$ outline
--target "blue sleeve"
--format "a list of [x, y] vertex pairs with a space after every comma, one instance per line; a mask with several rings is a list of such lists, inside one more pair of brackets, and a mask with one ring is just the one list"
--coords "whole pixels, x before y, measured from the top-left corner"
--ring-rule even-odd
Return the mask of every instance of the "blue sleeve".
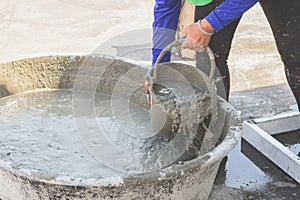
[[[153, 35], [152, 61], [152, 65], [155, 63], [157, 58], [163, 49], [169, 44], [173, 41], [174, 41], [178, 23], [179, 13], [180, 15], [181, 4], [181, 0], [156, 0], [156, 3], [154, 9]], [[170, 60], [170, 53], [168, 53], [162, 60], [162, 62], [169, 62]]]
[[217, 7], [205, 18], [210, 24], [214, 29], [217, 32], [229, 24], [233, 21], [241, 16], [249, 9], [259, 1], [260, 0], [226, 0]]

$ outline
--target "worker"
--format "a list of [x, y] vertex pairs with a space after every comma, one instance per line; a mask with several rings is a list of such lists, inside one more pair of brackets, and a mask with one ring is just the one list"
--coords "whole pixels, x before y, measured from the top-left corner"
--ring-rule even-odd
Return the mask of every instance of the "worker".
[[[186, 48], [200, 50], [207, 47], [209, 44], [215, 54], [217, 66], [220, 72], [226, 78], [223, 80], [228, 95], [230, 87], [229, 84], [230, 80], [228, 67], [226, 62], [228, 57], [232, 38], [240, 17], [245, 12], [256, 3], [259, 1], [257, 0], [228, 0], [224, 1], [220, 0], [214, 0], [213, 3], [205, 8], [196, 6], [195, 17], [199, 21], [186, 27], [183, 31], [183, 36], [187, 37], [186, 41], [182, 46], [182, 48]], [[300, 2], [296, 0], [284, 1], [286, 0], [259, 0], [260, 4], [269, 22], [274, 35], [277, 47], [284, 65], [287, 79], [299, 107], [300, 105], [300, 12]]]
[[[164, 48], [169, 44], [175, 40], [178, 24], [179, 17], [181, 9], [181, 7], [185, 0], [155, 0], [154, 12], [153, 33], [153, 42], [152, 40], [153, 45], [152, 50], [152, 65], [153, 67], [158, 57]], [[170, 62], [171, 54], [169, 51], [161, 60], [161, 62]], [[150, 94], [148, 88], [148, 84], [146, 81], [145, 87], [147, 94], [148, 104], [150, 107]], [[197, 5], [205, 5], [211, 2], [213, 0], [200, 0]], [[191, 2], [195, 0], [186, 0]]]
[[[181, 6], [185, 0], [156, 0], [154, 8], [154, 12], [153, 33], [153, 37], [152, 60], [152, 66], [155, 63], [157, 58], [163, 49], [169, 44], [174, 41], [177, 29], [179, 16], [181, 10]], [[196, 5], [202, 6], [211, 2], [213, 0], [186, 0]], [[171, 53], [169, 53], [162, 58], [161, 62], [170, 62]]]
[[[206, 5], [197, 5], [195, 9], [195, 23], [189, 25], [183, 30], [182, 35], [188, 39], [183, 43], [182, 48], [186, 48], [201, 52], [205, 48], [209, 45], [215, 55], [216, 64], [220, 74], [224, 77], [223, 82], [225, 90], [225, 99], [229, 100], [230, 80], [227, 61], [234, 33], [241, 17], [245, 12], [259, 1], [262, 8], [270, 24], [282, 62], [283, 62], [288, 83], [296, 99], [299, 109], [300, 105], [300, 12], [300, 1], [296, 0], [237, 0], [214, 0]], [[165, 10], [172, 14], [171, 10], [177, 10], [181, 6], [171, 8], [164, 4], [165, 1], [160, 1], [160, 6], [158, 10]], [[156, 24], [159, 24], [160, 17], [155, 17], [154, 29]], [[198, 2], [204, 2], [201, 0], [189, 0], [193, 3]], [[165, 17], [163, 20], [173, 20], [173, 19]], [[161, 27], [164, 28], [170, 28], [175, 31], [174, 27]], [[155, 54], [152, 59], [155, 60]], [[162, 9], [163, 5], [167, 6]], [[179, 1], [171, 1], [174, 3]], [[169, 24], [165, 21], [164, 24]], [[154, 42], [156, 37], [154, 35]], [[177, 14], [172, 17], [177, 16]]]

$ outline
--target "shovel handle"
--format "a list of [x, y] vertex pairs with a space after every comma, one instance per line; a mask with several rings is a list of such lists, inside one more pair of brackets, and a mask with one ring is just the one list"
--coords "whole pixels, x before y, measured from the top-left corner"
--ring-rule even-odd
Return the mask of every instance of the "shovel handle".
[[[186, 38], [182, 38], [178, 40], [175, 40], [163, 49], [159, 56], [158, 57], [152, 69], [151, 69], [148, 74], [149, 78], [152, 72], [151, 72], [153, 69], [153, 79], [156, 80], [157, 76], [157, 69], [163, 57], [169, 52], [170, 52], [173, 47], [181, 46], [184, 42]], [[215, 62], [211, 62], [211, 70], [210, 72], [209, 79], [212, 83], [214, 76], [216, 67]], [[212, 50], [208, 47], [207, 46], [206, 50], [210, 58], [214, 60], [214, 56]]]

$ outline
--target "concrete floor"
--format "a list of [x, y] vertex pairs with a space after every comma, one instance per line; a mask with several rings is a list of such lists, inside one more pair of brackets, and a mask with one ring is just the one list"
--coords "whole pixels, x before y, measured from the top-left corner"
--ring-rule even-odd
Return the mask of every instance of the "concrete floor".
[[[148, 34], [139, 41], [138, 32], [143, 28], [151, 33], [152, 11], [154, 1], [142, 0], [98, 0], [59, 0], [47, 1], [29, 0], [23, 1], [11, 0], [0, 2], [0, 63], [24, 57], [28, 57], [50, 52], [74, 52], [80, 54], [100, 51], [114, 40], [115, 45], [125, 46], [142, 44], [151, 42], [151, 38]], [[295, 102], [286, 84], [282, 63], [279, 58], [269, 26], [259, 6], [254, 6], [243, 18], [235, 35], [229, 60], [232, 88], [230, 102], [240, 111], [243, 119], [255, 118], [273, 115], [289, 109]], [[242, 187], [245, 182], [232, 186], [225, 182], [216, 183], [209, 199], [300, 199], [300, 186], [284, 174], [280, 178], [272, 179], [263, 186], [252, 190]], [[226, 170], [228, 170], [232, 161], [229, 154]], [[236, 150], [240, 157], [245, 155], [238, 150], [238, 146]], [[278, 168], [272, 173], [283, 173]], [[235, 180], [223, 175], [224, 180]], [[124, 35], [128, 40], [124, 41]], [[266, 159], [260, 158], [260, 162]], [[149, 58], [142, 61], [149, 61]]]

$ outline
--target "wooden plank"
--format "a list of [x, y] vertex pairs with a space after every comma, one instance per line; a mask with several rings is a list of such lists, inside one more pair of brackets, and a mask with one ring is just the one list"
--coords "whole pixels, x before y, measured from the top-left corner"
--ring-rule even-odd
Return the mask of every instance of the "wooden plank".
[[[195, 6], [189, 2], [185, 0], [183, 0], [182, 3], [183, 3], [180, 14], [178, 24], [177, 39], [181, 38], [180, 37], [180, 32], [182, 32], [185, 26], [189, 25], [195, 22], [194, 21]], [[193, 59], [195, 58], [195, 51], [187, 49], [181, 49], [180, 46], [177, 50], [181, 52], [181, 56], [184, 58]]]
[[278, 115], [272, 117], [257, 119], [253, 120], [254, 124], [255, 123], [269, 134], [271, 135], [288, 132], [299, 130], [300, 130], [300, 114], [297, 112], [292, 112], [290, 113], [286, 113]]
[[245, 121], [243, 124], [243, 130], [242, 137], [273, 162], [293, 178], [300, 184], [300, 158], [279, 142], [269, 134], [265, 131], [261, 129], [258, 125]]

